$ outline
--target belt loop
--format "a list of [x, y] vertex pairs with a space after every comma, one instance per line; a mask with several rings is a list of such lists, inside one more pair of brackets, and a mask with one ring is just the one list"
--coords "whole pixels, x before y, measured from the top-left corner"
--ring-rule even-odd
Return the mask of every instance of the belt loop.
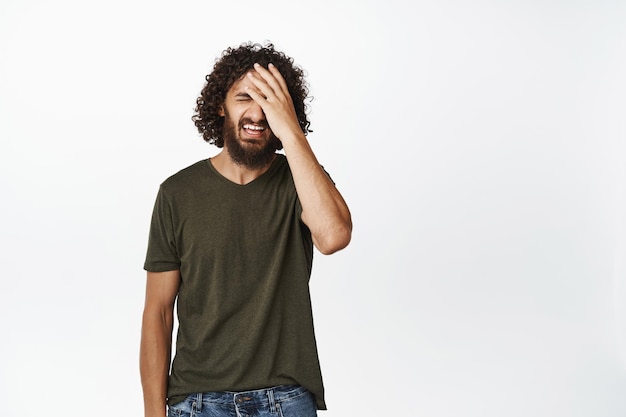
[[274, 392], [273, 388], [269, 388], [271, 389], [267, 389], [266, 393], [268, 397], [269, 405], [270, 409], [270, 413], [275, 414], [276, 412], [276, 405], [274, 397]]
[[203, 397], [202, 393], [197, 393], [196, 402], [195, 400], [196, 406], [196, 411], [199, 413], [203, 412], [202, 411], [202, 407]]

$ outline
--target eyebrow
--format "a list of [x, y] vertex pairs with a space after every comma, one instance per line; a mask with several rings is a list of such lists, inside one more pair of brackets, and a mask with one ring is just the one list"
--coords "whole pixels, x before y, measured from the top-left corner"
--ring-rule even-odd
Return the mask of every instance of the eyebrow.
[[235, 94], [236, 99], [237, 98], [239, 97], [242, 98], [251, 98], [249, 94], [244, 92], [239, 92]]

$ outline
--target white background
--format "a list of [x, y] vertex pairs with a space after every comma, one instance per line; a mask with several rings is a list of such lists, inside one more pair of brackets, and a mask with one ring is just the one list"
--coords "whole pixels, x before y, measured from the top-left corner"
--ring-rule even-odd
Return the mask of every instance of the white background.
[[354, 223], [353, 243], [345, 250], [328, 258], [317, 254], [312, 285], [317, 334], [329, 409], [323, 416], [625, 416], [626, 407], [626, 3], [620, 0], [332, 1], [183, 1], [111, 0], [107, 2], [1, 0], [0, 7], [0, 205], [2, 284], [0, 310], [0, 399], [2, 416], [142, 416], [138, 350], [144, 286], [143, 262], [150, 214], [159, 183], [172, 173], [217, 151], [200, 139], [190, 119], [204, 78], [223, 49], [248, 41], [272, 41], [307, 71], [312, 93], [312, 146], [351, 206]]

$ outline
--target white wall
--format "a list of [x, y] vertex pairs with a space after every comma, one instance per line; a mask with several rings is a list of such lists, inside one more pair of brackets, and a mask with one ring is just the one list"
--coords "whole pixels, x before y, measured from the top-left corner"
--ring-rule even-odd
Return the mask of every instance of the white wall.
[[0, 6], [0, 204], [2, 274], [0, 396], [3, 416], [142, 415], [137, 361], [144, 280], [143, 263], [149, 217], [159, 182], [175, 171], [217, 152], [199, 138], [190, 119], [204, 77], [223, 48], [249, 40], [274, 42], [308, 71], [313, 96], [311, 144], [352, 207], [355, 228], [352, 246], [332, 257], [317, 256], [312, 283], [317, 333], [330, 410], [324, 416], [625, 416], [626, 410], [626, 79], [626, 3], [618, 0], [542, 1], [326, 1], [308, 2], [110, 1], [106, 2], [3, 0]]

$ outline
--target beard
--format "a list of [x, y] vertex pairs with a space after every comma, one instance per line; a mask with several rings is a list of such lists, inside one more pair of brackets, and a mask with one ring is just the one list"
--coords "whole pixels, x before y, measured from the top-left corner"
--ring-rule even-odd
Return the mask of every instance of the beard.
[[[263, 168], [269, 165], [273, 160], [275, 155], [275, 151], [283, 147], [280, 141], [270, 130], [270, 135], [268, 139], [260, 139], [256, 140], [251, 143], [247, 143], [241, 139], [240, 134], [243, 125], [249, 123], [253, 123], [251, 119], [244, 118], [240, 120], [237, 128], [227, 113], [225, 117], [223, 135], [224, 141], [224, 145], [232, 161], [237, 164], [253, 170]], [[260, 124], [267, 130], [269, 129], [268, 123], [264, 122]]]

